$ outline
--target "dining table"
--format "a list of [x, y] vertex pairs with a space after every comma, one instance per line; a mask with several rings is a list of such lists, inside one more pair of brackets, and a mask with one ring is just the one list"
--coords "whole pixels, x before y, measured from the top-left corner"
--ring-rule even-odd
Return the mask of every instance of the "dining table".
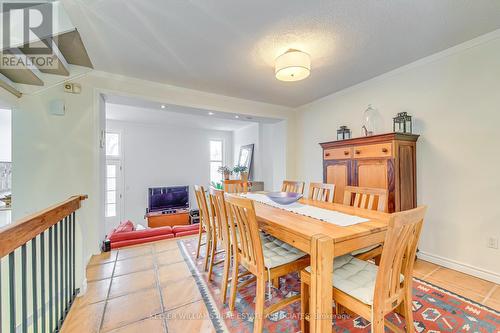
[[265, 232], [297, 248], [310, 255], [311, 276], [309, 325], [310, 331], [314, 333], [327, 332], [332, 332], [333, 308], [332, 292], [333, 266], [334, 258], [370, 246], [383, 243], [390, 219], [390, 214], [382, 212], [363, 209], [335, 203], [324, 202], [303, 198], [297, 202], [304, 204], [349, 215], [364, 218], [364, 222], [351, 225], [344, 226], [303, 215], [255, 200], [254, 204], [259, 228]]

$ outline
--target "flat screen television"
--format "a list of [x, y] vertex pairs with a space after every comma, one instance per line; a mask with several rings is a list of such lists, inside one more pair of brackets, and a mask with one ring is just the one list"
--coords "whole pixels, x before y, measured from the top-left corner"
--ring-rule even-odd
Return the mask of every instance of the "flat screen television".
[[149, 212], [155, 212], [167, 210], [172, 209], [189, 209], [189, 186], [174, 186], [172, 187], [161, 187], [149, 188], [149, 193], [148, 206]]

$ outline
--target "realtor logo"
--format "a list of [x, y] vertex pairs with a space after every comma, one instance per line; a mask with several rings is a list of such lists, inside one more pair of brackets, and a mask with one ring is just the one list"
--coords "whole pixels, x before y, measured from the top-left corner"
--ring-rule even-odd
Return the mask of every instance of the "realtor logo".
[[2, 56], [0, 68], [9, 69], [35, 68], [44, 69], [50, 69], [57, 68], [52, 51], [53, 7], [52, 3], [48, 2], [3, 2], [2, 7]]

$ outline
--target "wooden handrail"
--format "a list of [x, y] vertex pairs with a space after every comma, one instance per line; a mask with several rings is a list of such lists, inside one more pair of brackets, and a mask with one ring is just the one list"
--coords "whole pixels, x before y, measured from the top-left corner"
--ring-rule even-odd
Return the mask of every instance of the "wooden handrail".
[[41, 211], [28, 216], [16, 222], [0, 228], [0, 258], [2, 258], [24, 244], [37, 236], [64, 218], [80, 208], [82, 201], [89, 197], [86, 195], [79, 195], [71, 197], [65, 201], [47, 208]]

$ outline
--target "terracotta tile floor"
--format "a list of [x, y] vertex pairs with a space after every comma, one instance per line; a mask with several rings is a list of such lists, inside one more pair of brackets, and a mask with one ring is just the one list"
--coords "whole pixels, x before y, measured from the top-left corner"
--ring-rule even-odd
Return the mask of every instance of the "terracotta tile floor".
[[[93, 256], [87, 268], [88, 285], [86, 294], [77, 298], [63, 326], [62, 333], [85, 332], [138, 332], [142, 333], [151, 332], [185, 333], [194, 332], [215, 332], [212, 324], [207, 315], [207, 310], [188, 268], [184, 262], [175, 240], [167, 240], [128, 248]], [[500, 311], [500, 286], [496, 284], [480, 279], [424, 261], [418, 260], [415, 267], [415, 276], [480, 303]], [[185, 321], [186, 317], [197, 318]]]

